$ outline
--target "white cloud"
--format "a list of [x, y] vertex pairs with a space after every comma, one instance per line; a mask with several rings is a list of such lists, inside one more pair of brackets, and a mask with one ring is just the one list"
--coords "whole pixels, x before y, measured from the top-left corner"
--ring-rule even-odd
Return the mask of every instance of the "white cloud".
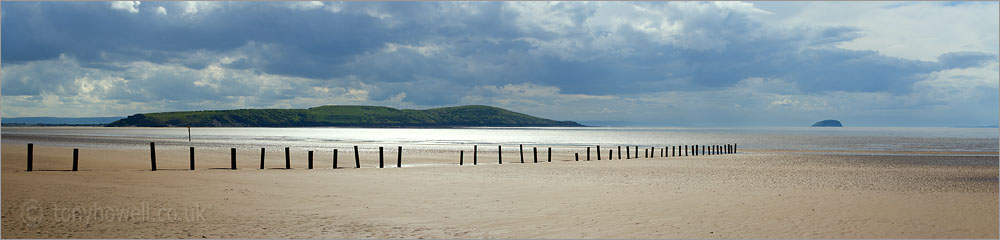
[[156, 13], [162, 15], [166, 16], [167, 14], [167, 10], [166, 8], [162, 6], [158, 6], [156, 9]]
[[321, 1], [296, 1], [288, 4], [288, 7], [295, 10], [310, 10], [319, 9], [325, 7], [324, 3]]
[[139, 11], [138, 7], [142, 3], [139, 1], [114, 1], [110, 3], [111, 10], [112, 9], [125, 11], [131, 13], [138, 13]]
[[220, 2], [202, 1], [186, 1], [181, 3], [183, 8], [183, 14], [191, 16], [194, 15], [206, 14], [220, 7]]
[[762, 8], [777, 11], [775, 15], [759, 16], [769, 21], [788, 26], [848, 26], [861, 28], [861, 35], [856, 39], [838, 44], [841, 48], [861, 50], [873, 50], [887, 56], [928, 61], [936, 61], [938, 56], [944, 53], [966, 51], [986, 52], [996, 54], [1000, 53], [998, 34], [1000, 30], [1000, 5], [995, 2], [976, 2], [945, 6], [943, 2], [916, 2], [905, 4], [894, 2], [853, 2], [849, 4], [842, 2], [763, 2], [758, 4]]

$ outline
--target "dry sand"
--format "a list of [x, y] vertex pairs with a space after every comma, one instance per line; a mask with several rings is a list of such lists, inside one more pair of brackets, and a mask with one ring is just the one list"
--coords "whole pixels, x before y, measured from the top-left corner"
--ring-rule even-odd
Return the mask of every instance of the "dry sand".
[[[526, 156], [528, 164], [519, 164], [517, 152], [504, 153], [504, 165], [497, 165], [495, 152], [479, 154], [479, 166], [458, 166], [456, 154], [404, 157], [404, 163], [437, 163], [401, 168], [377, 169], [377, 155], [367, 152], [361, 169], [330, 169], [332, 155], [318, 151], [314, 170], [305, 170], [305, 153], [293, 152], [293, 170], [257, 170], [260, 149], [240, 150], [239, 171], [216, 169], [229, 167], [229, 149], [198, 151], [198, 171], [174, 170], [149, 171], [148, 151], [128, 150], [81, 149], [80, 172], [50, 171], [71, 169], [71, 148], [35, 146], [35, 172], [25, 172], [25, 147], [21, 144], [2, 144], [2, 237], [7, 238], [476, 238], [998, 238], [998, 173], [997, 156], [877, 156], [760, 152], [729, 155], [601, 161], [570, 161], [572, 154], [561, 151], [554, 155], [555, 162], [532, 164], [530, 150]], [[157, 150], [160, 169], [187, 169], [187, 148]], [[283, 152], [277, 148], [268, 152], [268, 168], [283, 168]], [[339, 165], [353, 167], [353, 152], [341, 151]], [[386, 165], [395, 164], [395, 151], [386, 150]], [[471, 163], [471, 153], [466, 152], [466, 161]]]

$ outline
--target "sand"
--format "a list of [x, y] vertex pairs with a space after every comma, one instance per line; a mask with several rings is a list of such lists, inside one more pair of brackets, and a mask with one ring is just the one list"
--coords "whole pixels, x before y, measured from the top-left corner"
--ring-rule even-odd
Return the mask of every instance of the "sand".
[[[187, 172], [187, 148], [157, 150], [159, 171], [149, 172], [148, 150], [81, 149], [80, 172], [38, 170], [70, 170], [72, 148], [35, 146], [35, 172], [25, 172], [25, 146], [5, 143], [0, 150], [2, 154], [2, 233], [3, 238], [597, 238], [998, 238], [998, 171], [997, 156], [933, 156], [839, 155], [767, 151], [726, 155], [571, 162], [572, 153], [559, 151], [553, 163], [532, 164], [530, 150], [526, 155], [528, 164], [520, 164], [515, 145], [504, 156], [505, 164], [497, 165], [495, 155], [481, 153], [478, 166], [457, 166], [457, 153], [404, 157], [404, 168], [377, 169], [377, 152], [363, 152], [363, 169], [330, 169], [332, 154], [316, 152], [316, 169], [305, 170], [305, 153], [293, 151], [293, 169], [258, 169], [260, 149], [240, 149], [238, 171], [215, 168], [229, 168], [229, 149], [198, 150], [198, 170]], [[283, 154], [279, 148], [268, 151], [268, 168], [283, 168]], [[353, 152], [342, 151], [339, 165], [353, 167]], [[386, 166], [395, 164], [395, 154], [387, 149]]]

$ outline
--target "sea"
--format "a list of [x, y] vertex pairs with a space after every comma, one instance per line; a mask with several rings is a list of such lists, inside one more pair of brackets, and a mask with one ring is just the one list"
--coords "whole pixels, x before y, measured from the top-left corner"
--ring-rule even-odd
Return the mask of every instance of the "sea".
[[521, 127], [436, 128], [189, 128], [173, 128], [50, 127], [2, 127], [0, 131], [0, 140], [5, 144], [33, 143], [37, 145], [68, 147], [124, 149], [146, 149], [149, 142], [157, 142], [157, 147], [184, 148], [191, 146], [214, 148], [273, 148], [290, 147], [298, 149], [345, 149], [357, 146], [367, 149], [383, 146], [391, 149], [401, 145], [409, 151], [447, 152], [470, 148], [474, 145], [492, 149], [499, 145], [511, 149], [521, 146], [564, 148], [635, 146], [642, 148], [690, 145], [716, 145], [735, 144], [740, 151], [760, 150], [799, 151], [828, 154], [947, 155], [952, 154], [998, 156], [1000, 128], [929, 128], [907, 127], [853, 127], [831, 128], [795, 127]]

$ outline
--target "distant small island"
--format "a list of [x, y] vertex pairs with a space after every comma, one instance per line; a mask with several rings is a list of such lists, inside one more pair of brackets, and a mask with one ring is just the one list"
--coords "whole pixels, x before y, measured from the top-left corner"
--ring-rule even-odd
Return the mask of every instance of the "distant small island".
[[812, 127], [843, 127], [843, 126], [840, 121], [836, 120], [823, 120], [813, 124]]
[[423, 110], [401, 109], [378, 106], [350, 106], [329, 105], [305, 109], [248, 109], [169, 112], [138, 114], [107, 124], [108, 127], [181, 127], [185, 126], [198, 127], [332, 127], [336, 126], [351, 127], [578, 127], [584, 125], [571, 121], [558, 121], [536, 117], [496, 107], [477, 105], [437, 108]]

